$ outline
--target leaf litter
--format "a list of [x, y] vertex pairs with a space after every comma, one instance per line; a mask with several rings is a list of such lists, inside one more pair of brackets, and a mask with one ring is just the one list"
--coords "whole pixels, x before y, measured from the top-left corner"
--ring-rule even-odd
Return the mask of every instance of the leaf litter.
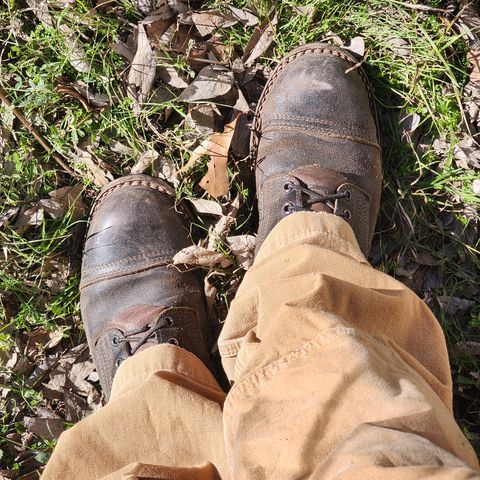
[[[124, 94], [130, 99], [133, 112], [142, 125], [139, 130], [141, 148], [119, 138], [105, 139], [95, 138], [79, 141], [70, 157], [77, 173], [97, 189], [105, 187], [119, 172], [142, 173], [147, 172], [164, 179], [178, 188], [185, 184], [191, 188], [187, 194], [195, 214], [208, 233], [198, 243], [179, 252], [172, 262], [179, 267], [200, 268], [206, 270], [205, 289], [210, 308], [219, 308], [219, 290], [233, 294], [243, 271], [252, 265], [255, 249], [255, 237], [244, 233], [237, 218], [245, 200], [235, 196], [232, 179], [244, 186], [239, 171], [243, 160], [248, 158], [248, 134], [255, 105], [271, 70], [259, 61], [269, 52], [277, 33], [278, 17], [275, 11], [260, 19], [255, 12], [226, 5], [220, 10], [191, 10], [187, 2], [135, 0], [136, 8], [146, 17], [132, 27], [124, 22], [124, 33], [114, 41], [111, 48], [125, 59], [125, 68], [117, 73], [123, 81]], [[85, 345], [71, 348], [68, 332], [80, 321], [77, 317], [72, 325], [64, 325], [52, 332], [35, 332], [36, 336], [30, 338], [30, 353], [26, 354], [24, 340], [20, 340], [12, 356], [11, 371], [22, 372], [33, 386], [42, 390], [47, 409], [23, 413], [22, 420], [29, 434], [54, 439], [64, 427], [65, 420], [75, 422], [102, 405], [95, 373]], [[84, 196], [91, 202], [92, 187], [62, 187], [38, 200], [11, 206], [0, 214], [0, 228], [11, 227], [21, 235], [31, 235], [47, 222], [61, 219], [70, 212], [73, 219], [85, 218]], [[444, 167], [450, 154], [456, 167], [475, 172], [479, 169], [480, 156], [474, 133], [478, 132], [480, 99], [477, 37], [474, 23], [460, 18], [471, 47], [469, 58], [473, 69], [463, 99], [474, 131], [461, 131], [458, 143], [451, 144], [452, 139], [436, 139], [433, 147]], [[102, 95], [105, 89], [92, 87], [92, 82], [82, 82], [80, 75], [76, 81], [60, 79], [58, 93], [81, 105], [90, 114], [99, 115], [122, 99]], [[425, 295], [442, 285], [438, 258], [419, 252], [411, 261], [399, 262], [398, 274], [425, 289]], [[45, 258], [42, 265], [32, 271], [40, 285], [54, 295], [64, 290], [74, 267], [65, 257], [53, 255]], [[64, 25], [59, 29], [69, 53], [70, 64], [80, 74], [85, 74], [92, 69], [82, 37]], [[466, 314], [471, 307], [469, 295], [437, 296], [437, 304], [450, 314]], [[421, 133], [420, 115], [413, 113], [402, 118], [399, 124], [400, 137], [414, 144]], [[224, 45], [223, 29], [241, 29], [250, 32], [250, 40], [243, 50]], [[54, 7], [46, 2], [27, 0], [32, 11], [48, 28], [54, 28]], [[359, 35], [345, 42], [332, 32], [331, 40], [362, 58], [366, 53], [365, 39]], [[411, 41], [393, 36], [386, 44], [395, 54], [408, 60], [412, 53]], [[177, 128], [179, 114], [169, 105], [182, 105], [187, 113], [182, 121], [186, 130], [175, 134], [179, 145], [172, 148], [168, 131]], [[291, 7], [294, 14], [309, 17], [316, 11], [312, 6]], [[116, 161], [105, 163], [97, 153], [106, 145]], [[168, 103], [161, 115], [147, 113], [146, 106]], [[471, 193], [480, 194], [480, 183], [475, 178], [471, 184]], [[459, 227], [453, 222], [440, 227], [447, 233]]]

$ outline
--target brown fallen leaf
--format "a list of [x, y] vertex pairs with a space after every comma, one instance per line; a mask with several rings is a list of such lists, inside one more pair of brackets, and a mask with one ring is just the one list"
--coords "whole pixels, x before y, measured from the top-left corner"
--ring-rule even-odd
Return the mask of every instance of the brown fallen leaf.
[[455, 315], [459, 310], [462, 311], [468, 310], [475, 301], [457, 297], [449, 296], [437, 296], [437, 301], [441, 308], [445, 310], [448, 314]]
[[255, 60], [265, 53], [272, 43], [274, 39], [276, 26], [278, 22], [277, 16], [274, 10], [273, 10], [254, 31], [245, 49], [243, 59], [243, 63], [248, 66], [252, 65]]
[[44, 219], [44, 210], [42, 206], [38, 202], [37, 204], [29, 208], [22, 206], [15, 222], [12, 226], [13, 229], [19, 233], [23, 233], [31, 227], [37, 226], [42, 224]]
[[99, 164], [95, 162], [93, 152], [93, 142], [89, 139], [77, 148], [76, 151], [72, 156], [75, 164], [74, 167], [79, 173], [84, 173], [89, 180], [95, 185], [100, 188], [102, 188], [108, 184], [113, 178], [112, 174], [108, 171], [104, 170]]
[[189, 118], [191, 121], [192, 127], [196, 128], [200, 133], [205, 134], [213, 133], [219, 121], [222, 117], [220, 112], [216, 105], [209, 103], [202, 103], [200, 104], [190, 104], [189, 113]]
[[218, 202], [210, 200], [202, 199], [189, 199], [190, 202], [194, 207], [197, 213], [201, 215], [223, 216], [222, 207]]
[[15, 219], [21, 208], [20, 206], [16, 206], [10, 208], [6, 210], [0, 214], [0, 227], [4, 227], [8, 225], [9, 224], [11, 220]]
[[84, 49], [82, 44], [79, 39], [77, 34], [71, 29], [66, 25], [60, 25], [59, 29], [62, 33], [64, 38], [65, 45], [68, 50], [68, 56], [70, 63], [74, 69], [81, 73], [88, 73], [91, 68], [90, 63]]
[[353, 53], [359, 57], [363, 57], [365, 53], [365, 45], [363, 37], [359, 36], [357, 36], [350, 40], [345, 42], [343, 46], [343, 47]]
[[173, 261], [173, 265], [182, 265], [180, 264], [210, 268], [220, 265], [223, 269], [231, 265], [231, 261], [221, 253], [207, 249], [203, 247], [193, 245], [183, 249], [174, 256]]
[[177, 175], [177, 171], [176, 166], [173, 160], [169, 158], [160, 155], [153, 163], [152, 170], [152, 175], [163, 179], [171, 183], [174, 187], [178, 186], [179, 182]]
[[400, 120], [401, 129], [400, 134], [401, 132], [401, 141], [411, 141], [411, 137], [420, 124], [422, 118], [418, 114], [414, 113], [416, 114], [411, 114], [404, 117]]
[[195, 26], [200, 35], [204, 37], [213, 33], [216, 28], [226, 28], [234, 25], [239, 21], [233, 16], [224, 14], [218, 11], [207, 11], [205, 12], [193, 12], [190, 16], [190, 20]]
[[110, 98], [106, 95], [93, 92], [91, 88], [85, 83], [81, 81], [76, 81], [71, 83], [71, 85], [79, 94], [83, 96], [90, 105], [95, 108], [102, 109], [108, 108], [110, 105]]
[[231, 6], [229, 6], [233, 16], [235, 18], [246, 27], [255, 26], [259, 21], [258, 17], [246, 10], [241, 9]]
[[133, 2], [134, 4], [141, 13], [145, 14], [149, 14], [153, 9], [153, 4], [152, 0], [134, 0]]
[[472, 68], [470, 75], [470, 81], [474, 83], [480, 82], [480, 49], [472, 49], [468, 52], [467, 56]]
[[253, 265], [255, 255], [256, 237], [252, 235], [239, 235], [235, 236], [227, 237], [226, 241], [230, 248], [230, 249], [235, 256], [240, 267], [247, 270]]
[[127, 94], [133, 101], [133, 109], [135, 114], [139, 113], [142, 105], [147, 99], [153, 87], [156, 74], [156, 63], [150, 43], [145, 31], [144, 26], [140, 23], [137, 27], [137, 50], [129, 71], [128, 79]]
[[467, 169], [476, 169], [480, 168], [480, 152], [475, 141], [471, 136], [465, 135], [458, 145], [453, 149], [454, 159], [457, 167]]
[[205, 191], [215, 198], [222, 196], [227, 194], [229, 189], [229, 180], [227, 167], [228, 155], [232, 139], [234, 134], [238, 116], [233, 121], [226, 125], [223, 133], [215, 133], [207, 138], [205, 146], [206, 154], [210, 156], [211, 158], [208, 164], [208, 169], [206, 174], [201, 180], [199, 184]]
[[60, 435], [65, 429], [64, 420], [57, 416], [54, 418], [34, 417], [30, 417], [26, 416], [23, 420], [23, 424], [27, 430], [40, 437], [47, 440], [53, 440], [58, 439]]
[[199, 186], [209, 193], [212, 197], [217, 198], [226, 195], [229, 189], [229, 180], [227, 166], [227, 157], [213, 156], [208, 163], [208, 169], [206, 174], [199, 183]]
[[188, 83], [186, 81], [183, 76], [181, 76], [173, 66], [169, 65], [162, 65], [157, 67], [157, 75], [160, 80], [169, 85], [175, 88], [182, 89], [188, 87]]
[[72, 219], [75, 221], [81, 218], [86, 212], [86, 208], [82, 201], [83, 184], [80, 184], [76, 186], [69, 186], [60, 188], [49, 193], [50, 198], [40, 200], [39, 203], [44, 209], [44, 210], [51, 218], [56, 219], [62, 218], [72, 208]]
[[130, 174], [136, 174], [143, 173], [153, 162], [159, 158], [159, 153], [152, 149], [149, 149], [141, 154], [134, 166], [132, 168]]
[[316, 6], [312, 5], [307, 5], [309, 6], [293, 6], [292, 10], [294, 14], [298, 14], [304, 16], [311, 16], [314, 14]]
[[[64, 291], [71, 272], [70, 266], [62, 256], [52, 256], [46, 258], [43, 263], [41, 268], [34, 272], [40, 274], [42, 278], [42, 280], [45, 284], [52, 292], [57, 293]], [[59, 328], [56, 332], [60, 335], [60, 341], [63, 337], [63, 330]], [[49, 332], [50, 339], [48, 344], [53, 347], [56, 343], [52, 346], [52, 332]]]
[[190, 102], [196, 102], [200, 100], [206, 100], [224, 95], [230, 91], [234, 83], [234, 76], [232, 72], [223, 67], [212, 65], [208, 65], [202, 69], [193, 81], [181, 94], [178, 98], [179, 101]]

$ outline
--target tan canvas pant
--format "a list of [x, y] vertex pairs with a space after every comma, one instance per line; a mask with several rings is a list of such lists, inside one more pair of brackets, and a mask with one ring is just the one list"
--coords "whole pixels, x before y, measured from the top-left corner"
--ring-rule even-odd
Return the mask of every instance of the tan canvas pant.
[[284, 219], [269, 235], [239, 290], [219, 340], [225, 371], [234, 385], [227, 397], [201, 362], [183, 349], [170, 345], [152, 347], [124, 362], [116, 375], [110, 403], [63, 434], [44, 473], [43, 479], [320, 479], [324, 480], [455, 479], [480, 479], [477, 459], [452, 416], [451, 378], [443, 333], [431, 312], [417, 296], [400, 283], [366, 264], [348, 224], [336, 216], [320, 213], [298, 213]]

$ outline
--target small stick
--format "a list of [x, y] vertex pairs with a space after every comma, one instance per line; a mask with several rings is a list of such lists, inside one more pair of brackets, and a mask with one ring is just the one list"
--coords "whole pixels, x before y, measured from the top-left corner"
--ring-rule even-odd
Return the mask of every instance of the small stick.
[[[12, 112], [15, 116], [22, 124], [37, 140], [45, 150], [65, 171], [73, 177], [76, 176], [75, 172], [69, 167], [65, 161], [60, 155], [53, 151], [53, 149], [47, 141], [38, 131], [27, 119], [19, 109], [13, 106]], [[0, 99], [7, 108], [11, 108], [12, 104], [8, 98], [6, 93], [0, 85]]]

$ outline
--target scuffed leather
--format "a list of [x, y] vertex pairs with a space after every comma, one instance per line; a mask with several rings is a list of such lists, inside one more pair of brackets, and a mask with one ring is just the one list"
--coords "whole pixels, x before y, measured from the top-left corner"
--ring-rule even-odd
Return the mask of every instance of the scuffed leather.
[[[337, 204], [331, 209], [322, 211], [338, 212], [348, 209], [352, 216], [346, 219], [352, 227], [363, 252], [366, 256], [370, 248], [379, 207], [381, 188], [381, 155], [375, 118], [373, 101], [366, 78], [361, 68], [351, 69], [357, 62], [347, 51], [327, 44], [311, 44], [294, 50], [279, 64], [268, 81], [257, 108], [252, 137], [252, 154], [256, 160], [256, 177], [260, 219], [257, 246], [261, 245], [266, 236], [285, 214], [282, 209], [285, 199], [281, 177], [287, 181], [291, 176], [308, 187], [325, 188], [325, 193], [335, 193], [342, 184], [355, 185], [347, 208]], [[317, 175], [301, 175], [306, 167], [320, 167]], [[276, 190], [270, 179], [276, 177]]]
[[[177, 317], [177, 327], [181, 329], [183, 337], [190, 335], [196, 340], [182, 343], [207, 364], [211, 341], [202, 284], [195, 272], [181, 272], [171, 264], [174, 254], [191, 243], [185, 214], [175, 203], [174, 191], [164, 181], [143, 175], [132, 175], [117, 180], [109, 184], [100, 194], [93, 208], [90, 224], [85, 243], [82, 266], [81, 293], [81, 311], [91, 352], [99, 374], [101, 384], [108, 399], [112, 383], [119, 361], [129, 356], [128, 344], [118, 348], [111, 344], [112, 327], [121, 331], [118, 320], [126, 310], [132, 315], [131, 327], [150, 319], [139, 306], [161, 307], [159, 311], [176, 306], [176, 317], [180, 308], [186, 312], [184, 326]], [[136, 305], [138, 310], [138, 319], [134, 314]], [[122, 325], [127, 329], [129, 324], [124, 321]], [[159, 342], [166, 340], [158, 337]]]

